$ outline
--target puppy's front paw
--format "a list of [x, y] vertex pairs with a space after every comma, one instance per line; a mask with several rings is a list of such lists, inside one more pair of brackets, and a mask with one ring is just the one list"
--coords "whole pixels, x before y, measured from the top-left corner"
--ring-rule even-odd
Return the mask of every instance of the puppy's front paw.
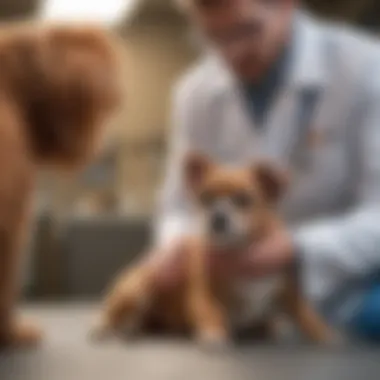
[[120, 339], [128, 341], [133, 340], [140, 336], [142, 330], [140, 321], [136, 318], [137, 319], [133, 318], [125, 322], [120, 328], [117, 333], [117, 335]]
[[344, 334], [335, 330], [331, 330], [329, 329], [328, 331], [324, 331], [323, 334], [318, 334], [315, 336], [309, 337], [309, 343], [322, 346], [329, 347], [339, 347], [345, 345], [346, 341], [346, 338]]
[[110, 327], [106, 323], [102, 322], [98, 322], [92, 327], [88, 333], [88, 338], [91, 342], [100, 343], [98, 342], [103, 342], [112, 336]]
[[0, 344], [5, 347], [28, 348], [36, 346], [42, 341], [43, 334], [41, 329], [36, 325], [30, 322], [23, 320], [14, 320], [10, 325], [7, 330], [4, 330], [4, 332], [0, 338]]
[[203, 348], [209, 350], [213, 350], [211, 351], [218, 350], [216, 351], [227, 349], [230, 345], [230, 341], [227, 333], [218, 330], [210, 329], [200, 331], [197, 335], [197, 343]]
[[327, 339], [323, 342], [322, 343], [330, 347], [340, 347], [344, 346], [347, 342], [347, 340], [346, 336], [342, 333], [338, 332], [334, 332], [329, 335]]
[[116, 326], [108, 321], [101, 321], [95, 324], [88, 334], [89, 339], [94, 342], [101, 343], [112, 338], [124, 340], [130, 340], [137, 336], [140, 330], [137, 320], [132, 320], [125, 321], [122, 325]]

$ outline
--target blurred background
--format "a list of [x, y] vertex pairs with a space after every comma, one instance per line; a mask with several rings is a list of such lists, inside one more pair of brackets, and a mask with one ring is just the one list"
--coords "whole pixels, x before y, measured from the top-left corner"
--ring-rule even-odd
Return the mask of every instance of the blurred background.
[[[46, 300], [51, 299], [91, 299], [100, 296], [104, 288], [117, 271], [144, 251], [150, 240], [151, 219], [154, 214], [156, 193], [162, 177], [167, 148], [167, 138], [169, 131], [169, 109], [171, 88], [181, 73], [196, 59], [199, 52], [184, 18], [170, 0], [98, 0], [91, 2], [92, 13], [103, 15], [109, 25], [122, 36], [125, 48], [125, 66], [128, 76], [125, 85], [129, 96], [128, 105], [119, 124], [121, 138], [84, 172], [74, 178], [64, 178], [45, 173], [41, 175], [35, 208], [35, 217], [27, 249], [30, 253], [25, 269], [25, 294], [30, 299]], [[380, 6], [377, 0], [307, 0], [305, 5], [316, 14], [363, 27], [375, 33], [379, 27]], [[74, 2], [67, 0], [0, 0], [0, 17], [2, 23], [22, 19], [51, 19], [65, 14], [67, 7], [78, 11], [78, 17], [89, 11], [88, 2], [84, 0]]]

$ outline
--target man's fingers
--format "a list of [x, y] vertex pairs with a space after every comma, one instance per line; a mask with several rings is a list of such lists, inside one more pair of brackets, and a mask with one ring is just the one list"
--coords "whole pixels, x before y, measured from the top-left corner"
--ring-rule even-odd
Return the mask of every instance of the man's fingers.
[[182, 244], [176, 243], [161, 249], [161, 251], [153, 255], [152, 260], [152, 264], [154, 268], [155, 276], [155, 281], [157, 288], [164, 291], [172, 289], [181, 279], [183, 275], [183, 253]]
[[241, 265], [242, 269], [245, 265], [247, 274], [254, 276], [266, 276], [280, 272], [288, 265], [290, 260], [292, 260], [293, 250], [291, 243], [287, 235], [279, 234], [280, 235], [274, 236], [251, 248], [247, 255], [245, 255], [245, 261]]

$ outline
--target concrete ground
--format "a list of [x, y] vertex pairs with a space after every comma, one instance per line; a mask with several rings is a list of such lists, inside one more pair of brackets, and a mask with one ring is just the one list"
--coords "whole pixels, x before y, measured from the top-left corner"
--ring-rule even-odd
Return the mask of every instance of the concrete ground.
[[47, 336], [44, 344], [41, 348], [32, 351], [4, 353], [0, 355], [0, 380], [141, 380], [287, 380], [373, 380], [378, 380], [380, 371], [380, 351], [369, 348], [344, 348], [334, 349], [303, 347], [294, 345], [277, 347], [263, 346], [245, 346], [218, 353], [205, 353], [189, 342], [164, 340], [160, 341], [145, 340], [128, 344], [115, 342], [99, 345], [89, 342], [87, 332], [95, 314], [92, 306], [81, 304], [61, 304], [59, 305], [43, 305], [26, 308], [25, 314], [37, 319], [45, 329]]

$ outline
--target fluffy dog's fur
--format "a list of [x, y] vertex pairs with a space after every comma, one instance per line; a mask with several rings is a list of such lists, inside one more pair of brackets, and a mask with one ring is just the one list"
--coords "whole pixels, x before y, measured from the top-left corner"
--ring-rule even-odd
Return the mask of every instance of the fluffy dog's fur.
[[[253, 283], [252, 289], [247, 289], [241, 278], [227, 278], [214, 275], [207, 270], [209, 257], [216, 254], [223, 255], [219, 260], [233, 260], [233, 256], [245, 250], [248, 246], [283, 227], [275, 211], [274, 204], [282, 193], [285, 181], [281, 172], [266, 164], [258, 164], [248, 168], [229, 168], [214, 164], [205, 157], [190, 154], [184, 165], [185, 179], [198, 211], [200, 229], [196, 235], [183, 243], [183, 254], [185, 258], [185, 275], [182, 282], [178, 286], [163, 294], [155, 287], [155, 264], [143, 262], [121, 274], [105, 301], [105, 309], [96, 333], [121, 332], [125, 327], [130, 332], [134, 332], [136, 328], [145, 330], [155, 326], [171, 332], [192, 332], [204, 343], [222, 343], [230, 339], [230, 334], [236, 332], [240, 327], [251, 329], [258, 323], [269, 333], [275, 333], [278, 311], [286, 313], [299, 326], [303, 333], [314, 342], [330, 342], [334, 336], [332, 332], [301, 296], [297, 282], [297, 276], [291, 271], [282, 275], [262, 292], [262, 283]], [[247, 309], [247, 298], [251, 300], [253, 294], [253, 309]]]
[[97, 27], [14, 25], [0, 29], [0, 345], [21, 345], [37, 343], [41, 335], [37, 328], [19, 320], [16, 316], [15, 309], [20, 284], [19, 275], [23, 236], [27, 223], [37, 169], [42, 166], [53, 166], [66, 170], [77, 169], [86, 163], [100, 147], [100, 142], [109, 120], [121, 103], [119, 45], [114, 37]]

